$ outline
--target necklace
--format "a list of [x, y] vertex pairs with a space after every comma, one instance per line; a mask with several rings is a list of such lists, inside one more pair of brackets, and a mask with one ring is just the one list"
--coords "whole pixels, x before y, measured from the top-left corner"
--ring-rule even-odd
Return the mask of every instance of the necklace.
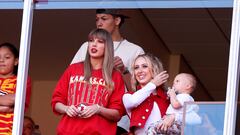
[[116, 52], [116, 50], [120, 47], [121, 43], [125, 40], [123, 38], [118, 44], [116, 48], [115, 47], [114, 52]]

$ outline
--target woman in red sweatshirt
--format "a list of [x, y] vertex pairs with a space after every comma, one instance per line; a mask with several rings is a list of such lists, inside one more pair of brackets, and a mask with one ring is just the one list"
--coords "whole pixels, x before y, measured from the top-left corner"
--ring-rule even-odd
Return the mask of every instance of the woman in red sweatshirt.
[[124, 93], [124, 82], [122, 78], [121, 73], [113, 69], [113, 62], [114, 58], [113, 51], [113, 42], [110, 34], [106, 30], [100, 29], [96, 29], [91, 31], [88, 37], [88, 50], [85, 61], [70, 65], [66, 70], [58, 82], [52, 97], [52, 101], [51, 104], [54, 112], [63, 115], [58, 126], [57, 131], [57, 135], [88, 135], [86, 134], [95, 135], [112, 135], [116, 134], [117, 121], [119, 120], [124, 113], [124, 108], [121, 100]]

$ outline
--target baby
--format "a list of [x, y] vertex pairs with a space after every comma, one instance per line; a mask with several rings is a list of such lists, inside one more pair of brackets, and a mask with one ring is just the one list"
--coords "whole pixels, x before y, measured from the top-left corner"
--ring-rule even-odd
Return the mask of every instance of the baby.
[[[181, 129], [183, 114], [183, 106], [185, 102], [194, 102], [194, 98], [190, 95], [194, 90], [196, 86], [196, 80], [194, 76], [190, 74], [186, 73], [180, 73], [175, 77], [172, 88], [169, 88], [168, 92], [167, 93], [170, 99], [170, 104], [167, 110], [166, 115], [162, 120], [152, 124], [149, 128], [147, 134], [150, 135], [162, 134], [160, 129], [162, 124], [162, 123], [166, 117], [169, 117], [173, 115], [175, 116], [175, 118], [174, 122], [171, 127], [168, 128], [167, 133], [168, 134], [181, 134]], [[198, 106], [196, 105], [192, 105], [186, 109], [186, 124], [199, 124], [201, 123], [201, 119], [196, 112], [197, 112], [198, 108]]]

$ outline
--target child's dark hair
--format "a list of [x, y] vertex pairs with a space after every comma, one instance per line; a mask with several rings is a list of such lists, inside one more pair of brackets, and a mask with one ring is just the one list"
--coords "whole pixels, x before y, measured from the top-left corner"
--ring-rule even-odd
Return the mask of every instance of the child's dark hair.
[[[12, 44], [7, 42], [0, 44], [0, 48], [5, 47], [6, 47], [11, 51], [15, 58], [19, 58], [19, 52], [17, 48]], [[16, 75], [17, 75], [18, 65], [16, 65], [15, 67], [14, 65], [14, 69], [13, 73]]]
[[24, 119], [27, 119], [31, 122], [33, 130], [35, 129], [39, 129], [39, 125], [36, 125], [32, 118], [30, 116], [26, 116], [25, 114]]

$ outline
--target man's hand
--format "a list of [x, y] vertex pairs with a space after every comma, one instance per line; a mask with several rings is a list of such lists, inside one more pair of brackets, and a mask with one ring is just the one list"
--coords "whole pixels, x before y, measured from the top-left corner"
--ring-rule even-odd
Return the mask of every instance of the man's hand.
[[122, 74], [125, 70], [125, 67], [122, 60], [119, 56], [115, 56], [114, 59], [114, 68], [118, 69]]

